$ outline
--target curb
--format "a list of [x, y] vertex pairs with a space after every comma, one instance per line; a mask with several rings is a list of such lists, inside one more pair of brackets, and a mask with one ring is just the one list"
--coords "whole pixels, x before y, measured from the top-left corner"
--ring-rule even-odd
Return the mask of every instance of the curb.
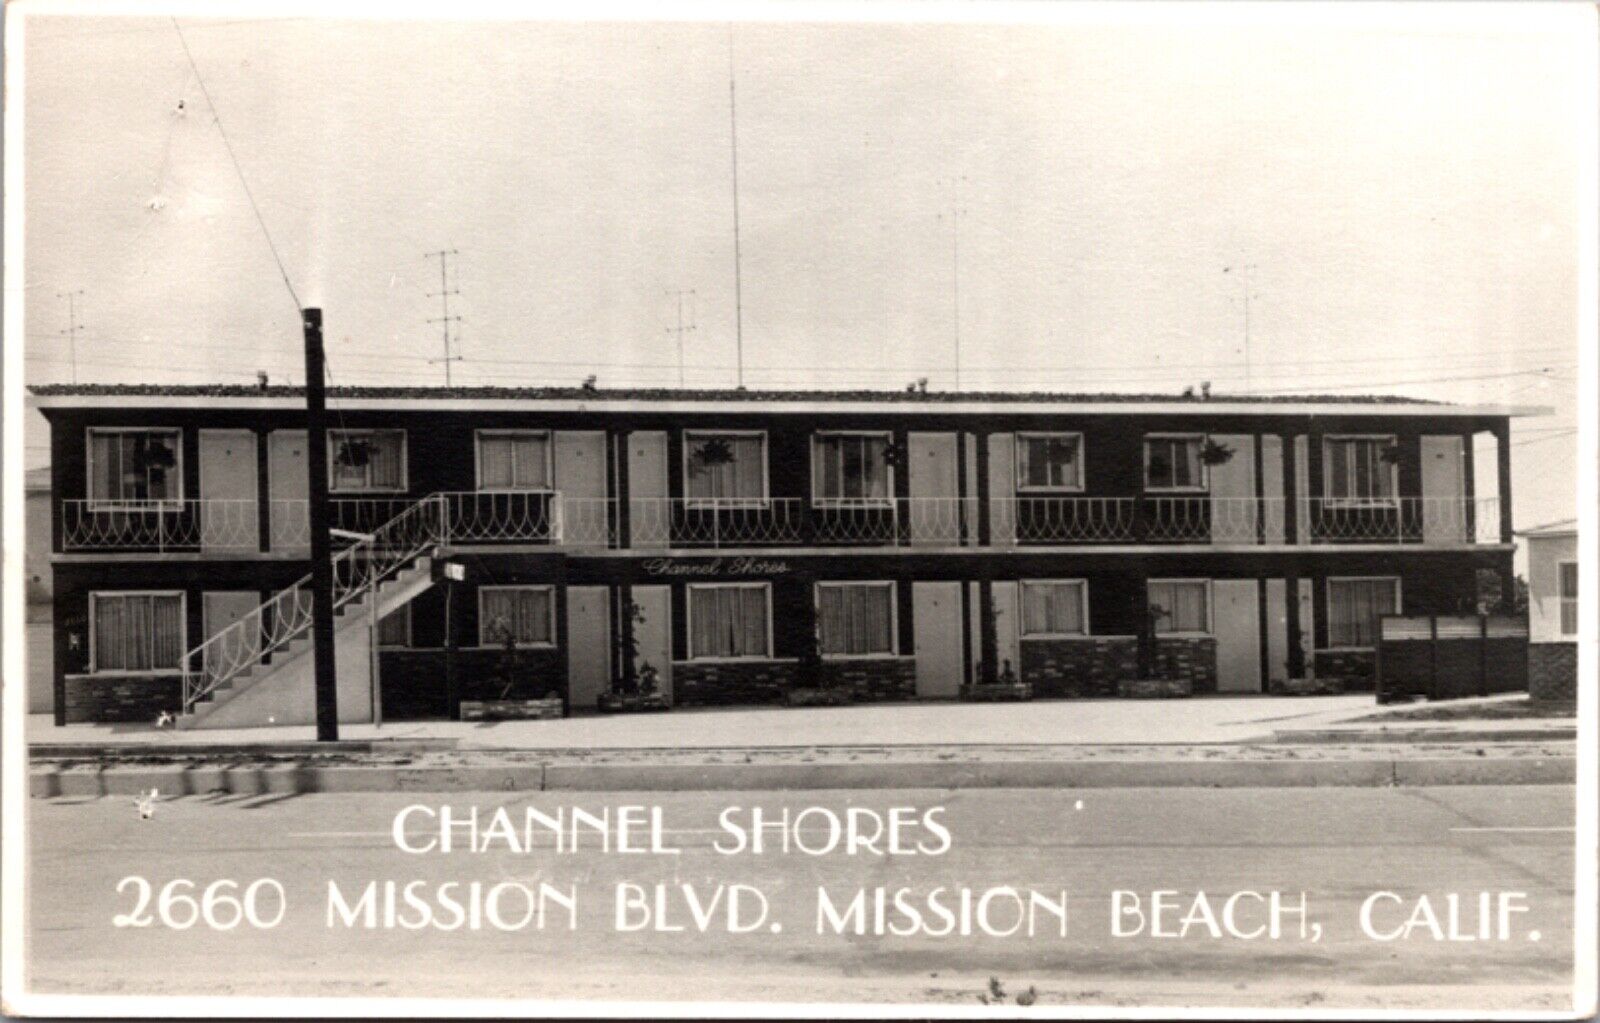
[[1424, 759], [1217, 761], [1022, 761], [957, 764], [943, 762], [775, 764], [528, 764], [432, 767], [280, 764], [259, 767], [171, 766], [91, 768], [32, 767], [29, 794], [37, 798], [133, 795], [155, 789], [164, 797], [225, 792], [236, 796], [348, 792], [684, 791], [872, 789], [1223, 787], [1351, 787], [1575, 784], [1575, 757]]
[[1568, 742], [1576, 740], [1576, 726], [1571, 727], [1536, 729], [1528, 728], [1495, 730], [1487, 729], [1409, 728], [1384, 727], [1361, 729], [1345, 729], [1335, 728], [1298, 730], [1292, 729], [1273, 731], [1274, 742], [1281, 744], [1336, 744], [1365, 745], [1391, 743], [1546, 742]]

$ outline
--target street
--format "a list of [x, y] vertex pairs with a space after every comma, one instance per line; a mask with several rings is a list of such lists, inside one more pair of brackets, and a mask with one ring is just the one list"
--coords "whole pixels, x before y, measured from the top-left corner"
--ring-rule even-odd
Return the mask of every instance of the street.
[[[1574, 797], [1570, 787], [990, 790], [869, 792], [434, 795], [398, 793], [190, 797], [162, 802], [145, 821], [129, 797], [30, 801], [28, 988], [35, 993], [335, 995], [657, 1000], [750, 1000], [975, 1004], [996, 977], [1008, 998], [1032, 988], [1037, 1005], [1565, 1008], [1571, 997]], [[286, 905], [276, 926], [256, 926], [225, 899], [187, 928], [206, 887], [224, 878], [234, 899], [260, 877], [280, 883]], [[280, 915], [275, 885], [255, 886], [254, 922], [269, 925]], [[477, 809], [477, 828], [454, 827], [450, 852], [439, 851], [441, 807], [459, 822]], [[758, 854], [751, 829], [755, 807], [771, 822], [787, 807], [789, 828], [765, 830]], [[417, 804], [401, 825], [407, 852], [396, 847], [395, 814]], [[880, 888], [887, 911], [880, 928], [874, 901]], [[114, 926], [127, 913], [149, 925]], [[397, 909], [383, 902], [392, 880]], [[941, 900], [956, 922], [944, 927]]]

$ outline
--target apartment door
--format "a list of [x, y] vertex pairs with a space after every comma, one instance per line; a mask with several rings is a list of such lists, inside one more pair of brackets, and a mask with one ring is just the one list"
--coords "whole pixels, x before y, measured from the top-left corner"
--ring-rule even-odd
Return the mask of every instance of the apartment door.
[[1212, 435], [1211, 440], [1232, 450], [1233, 456], [1227, 461], [1209, 468], [1211, 542], [1218, 544], [1255, 543], [1257, 538], [1256, 473], [1255, 437], [1251, 435]]
[[639, 666], [647, 663], [656, 668], [658, 675], [657, 684], [670, 703], [672, 696], [672, 667], [670, 641], [671, 633], [670, 587], [663, 585], [634, 586], [632, 590], [633, 598], [643, 616], [643, 621], [635, 623], [634, 630]]
[[916, 692], [919, 697], [957, 697], [959, 693], [963, 675], [960, 582], [914, 582], [912, 586], [916, 679]]
[[1289, 679], [1289, 645], [1287, 608], [1288, 596], [1286, 580], [1282, 579], [1266, 579], [1268, 670], [1269, 681], [1283, 681]]
[[606, 500], [608, 492], [607, 484], [606, 435], [603, 431], [556, 431], [554, 442], [554, 486], [561, 494], [563, 523], [563, 542], [570, 545], [606, 546], [609, 536], [609, 511]]
[[668, 439], [665, 431], [641, 431], [631, 433], [628, 439], [630, 532], [632, 545], [638, 547], [665, 547], [670, 542], [670, 522], [667, 466], [668, 454]]
[[959, 544], [961, 535], [957, 461], [957, 439], [954, 433], [909, 433], [907, 443], [907, 461], [909, 505], [907, 512], [912, 543], [950, 545]]
[[275, 552], [305, 553], [309, 548], [307, 435], [305, 431], [283, 430], [270, 433], [268, 444], [269, 523], [271, 549]]
[[610, 688], [611, 618], [609, 588], [604, 586], [574, 586], [567, 589], [567, 652], [570, 705], [575, 708], [594, 709], [599, 695]]
[[1461, 543], [1467, 541], [1464, 472], [1465, 449], [1463, 436], [1455, 435], [1421, 437], [1422, 532], [1425, 543]]
[[259, 541], [257, 491], [258, 487], [257, 446], [255, 433], [248, 430], [206, 430], [198, 431], [201, 544], [204, 552], [257, 552]]
[[1259, 607], [1257, 582], [1253, 579], [1238, 580], [1217, 580], [1213, 582], [1214, 623], [1217, 645], [1218, 691], [1223, 692], [1261, 692]]
[[[247, 617], [261, 605], [262, 599], [258, 591], [215, 591], [203, 593], [202, 611], [204, 639], [208, 640], [241, 619]], [[260, 628], [242, 628], [231, 633], [226, 638], [206, 646], [205, 665], [208, 673], [254, 661], [260, 652]]]

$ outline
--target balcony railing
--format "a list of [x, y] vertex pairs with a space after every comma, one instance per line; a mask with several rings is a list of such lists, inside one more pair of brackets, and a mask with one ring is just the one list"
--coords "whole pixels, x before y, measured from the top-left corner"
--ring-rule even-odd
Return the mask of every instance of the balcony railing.
[[[1283, 498], [1215, 497], [1203, 494], [1135, 497], [1027, 496], [988, 502], [990, 546], [1374, 544], [1474, 544], [1500, 542], [1499, 501], [1495, 498], [1298, 499], [1291, 507]], [[843, 547], [975, 546], [979, 532], [979, 501], [971, 498], [909, 498], [819, 501], [784, 497], [763, 499], [635, 498], [627, 501], [627, 546], [634, 548]], [[177, 501], [121, 502], [70, 500], [62, 502], [62, 551], [195, 552], [240, 556], [266, 551], [304, 556], [310, 539], [306, 500], [279, 499], [268, 502], [265, 519], [254, 500], [197, 499]], [[571, 497], [542, 491], [453, 492], [436, 495], [447, 523], [445, 542], [455, 546], [520, 545], [609, 548], [623, 547], [621, 505], [616, 499]], [[368, 534], [413, 504], [414, 497], [337, 498], [330, 502], [332, 527], [349, 534]]]

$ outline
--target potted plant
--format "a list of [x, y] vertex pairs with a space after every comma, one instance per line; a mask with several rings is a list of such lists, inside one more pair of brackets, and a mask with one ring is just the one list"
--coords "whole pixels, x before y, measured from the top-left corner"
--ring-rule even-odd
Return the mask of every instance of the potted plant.
[[1149, 604], [1139, 637], [1139, 677], [1118, 679], [1117, 694], [1125, 698], [1185, 697], [1192, 695], [1192, 682], [1187, 678], [1173, 678], [1168, 674], [1159, 654], [1157, 624], [1162, 619], [1170, 616], [1170, 612], [1159, 604]]
[[665, 695], [659, 692], [659, 674], [657, 669], [647, 662], [639, 665], [636, 672], [627, 670], [638, 663], [637, 628], [648, 620], [637, 602], [629, 601], [623, 611], [633, 626], [624, 630], [618, 644], [620, 653], [618, 671], [612, 680], [610, 690], [600, 695], [597, 702], [598, 709], [604, 713], [616, 713], [650, 711], [663, 711], [669, 709]]
[[370, 462], [372, 450], [370, 441], [363, 438], [343, 438], [338, 443], [335, 456], [340, 465], [347, 468], [361, 468], [367, 466]]
[[1397, 443], [1389, 443], [1379, 449], [1379, 456], [1386, 464], [1397, 465], [1402, 462], [1404, 455], [1404, 449]]
[[[1021, 679], [1009, 659], [1002, 659], [991, 681], [988, 663], [980, 660], [976, 665], [976, 681], [961, 687], [960, 694], [962, 699], [973, 701], [1018, 701], [1031, 699], [1033, 694], [1031, 683]], [[996, 628], [999, 615], [998, 609], [990, 607], [988, 614], [987, 630], [991, 631]]]
[[1231, 460], [1234, 455], [1234, 450], [1210, 437], [1207, 437], [1202, 446], [1200, 454], [1201, 460], [1206, 466], [1216, 466], [1224, 464]]
[[[551, 691], [551, 687], [528, 679], [528, 669], [509, 623], [503, 616], [491, 623], [489, 634], [500, 642], [502, 648], [491, 684], [498, 685], [498, 695], [491, 699], [460, 701], [460, 720], [547, 719], [563, 717], [563, 702], [560, 694]], [[525, 698], [512, 697], [512, 693], [523, 684], [538, 694]]]
[[731, 442], [727, 437], [713, 436], [703, 441], [691, 459], [691, 471], [699, 473], [714, 467], [730, 464], [735, 460]]

